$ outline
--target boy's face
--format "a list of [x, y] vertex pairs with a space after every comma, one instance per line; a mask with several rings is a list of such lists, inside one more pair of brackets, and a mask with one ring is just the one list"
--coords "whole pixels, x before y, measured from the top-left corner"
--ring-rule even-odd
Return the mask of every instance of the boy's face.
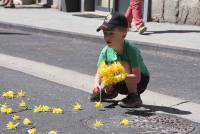
[[118, 44], [123, 41], [125, 37], [127, 32], [125, 32], [116, 27], [117, 28], [113, 28], [113, 29], [109, 31], [107, 30], [103, 30], [104, 38], [105, 41], [109, 47], [114, 48], [115, 48], [116, 44]]

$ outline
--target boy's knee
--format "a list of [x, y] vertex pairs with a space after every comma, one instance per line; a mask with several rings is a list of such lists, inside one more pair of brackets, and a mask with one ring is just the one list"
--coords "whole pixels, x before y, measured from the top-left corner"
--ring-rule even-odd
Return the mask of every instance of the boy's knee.
[[129, 64], [127, 63], [129, 62], [123, 61], [120, 62], [124, 68], [127, 74], [128, 72], [128, 74], [131, 73], [131, 68]]

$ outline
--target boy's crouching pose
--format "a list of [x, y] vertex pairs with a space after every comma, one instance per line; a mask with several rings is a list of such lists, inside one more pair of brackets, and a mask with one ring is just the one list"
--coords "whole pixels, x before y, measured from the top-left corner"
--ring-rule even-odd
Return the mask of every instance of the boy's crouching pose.
[[[111, 86], [107, 86], [101, 90], [101, 99], [103, 100], [115, 98], [118, 94], [118, 93], [127, 95], [127, 97], [122, 100], [119, 104], [120, 106], [125, 107], [137, 107], [141, 105], [142, 101], [139, 94], [143, 93], [146, 88], [149, 81], [149, 72], [146, 66], [143, 61], [140, 51], [138, 48], [136, 48], [135, 44], [125, 40], [128, 28], [128, 23], [126, 17], [117, 13], [111, 16], [107, 16], [103, 23], [100, 27], [98, 27], [97, 31], [103, 30], [104, 38], [105, 41], [107, 45], [101, 51], [97, 65], [98, 69], [102, 62], [105, 62], [107, 64], [111, 64], [114, 62], [119, 61], [123, 66], [127, 74], [127, 76], [124, 81], [123, 81]], [[91, 101], [99, 101], [100, 99], [100, 92], [101, 78], [97, 70], [96, 76], [95, 77], [93, 93], [91, 97]]]

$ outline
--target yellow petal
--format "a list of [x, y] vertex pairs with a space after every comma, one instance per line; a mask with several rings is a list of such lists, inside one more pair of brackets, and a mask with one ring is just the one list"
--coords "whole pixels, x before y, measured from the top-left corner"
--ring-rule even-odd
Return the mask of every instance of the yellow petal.
[[76, 110], [81, 110], [81, 105], [78, 103], [74, 103], [76, 104], [72, 105], [73, 109]]
[[95, 102], [95, 108], [97, 109], [101, 109], [103, 105], [102, 104], [100, 101], [99, 102]]
[[19, 123], [14, 124], [13, 122], [9, 121], [7, 124], [7, 129], [13, 130], [16, 129], [19, 124]]
[[29, 134], [36, 134], [37, 132], [36, 133], [36, 128], [32, 128], [27, 131], [28, 133]]
[[33, 123], [27, 118], [26, 117], [23, 121], [23, 124], [26, 125], [31, 125]]
[[16, 115], [14, 115], [13, 118], [14, 121], [19, 120], [20, 120], [20, 116]]
[[17, 97], [25, 97], [25, 92], [22, 90], [21, 90], [17, 93]]
[[11, 108], [7, 108], [6, 110], [6, 114], [10, 114], [14, 112], [15, 111]]
[[52, 111], [52, 113], [59, 114], [63, 114], [63, 112], [64, 114], [63, 109], [59, 108], [53, 108]]
[[52, 130], [47, 133], [49, 134], [59, 134], [57, 133], [59, 132], [55, 131]]
[[96, 120], [95, 124], [93, 125], [97, 128], [99, 128], [103, 126], [104, 125], [103, 122], [99, 121]]
[[120, 121], [120, 124], [124, 126], [128, 126], [129, 124], [129, 123], [128, 119], [124, 119]]
[[2, 97], [7, 98], [15, 98], [16, 96], [14, 92], [12, 91], [6, 91], [8, 92], [3, 92]]
[[27, 104], [22, 100], [19, 104], [20, 107], [27, 107]]
[[45, 112], [49, 112], [50, 110], [49, 106], [43, 105], [42, 107], [42, 111]]

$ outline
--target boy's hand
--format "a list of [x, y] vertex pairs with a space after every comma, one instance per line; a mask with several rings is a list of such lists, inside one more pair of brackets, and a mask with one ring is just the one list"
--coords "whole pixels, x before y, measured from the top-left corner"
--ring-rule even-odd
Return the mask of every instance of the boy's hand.
[[100, 92], [100, 86], [96, 86], [95, 88], [94, 86], [93, 92], [93, 96], [95, 96], [99, 94]]

